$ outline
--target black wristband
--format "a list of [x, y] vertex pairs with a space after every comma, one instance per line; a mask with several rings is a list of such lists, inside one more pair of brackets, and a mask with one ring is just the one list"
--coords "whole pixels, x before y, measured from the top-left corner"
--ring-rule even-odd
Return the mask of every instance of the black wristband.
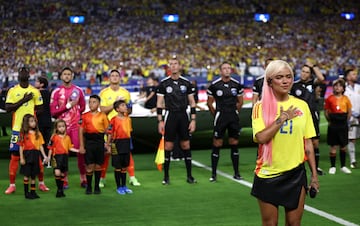
[[162, 115], [162, 110], [164, 109], [160, 108], [157, 108], [157, 115]]
[[191, 109], [190, 113], [196, 115], [196, 111], [195, 107], [191, 107]]

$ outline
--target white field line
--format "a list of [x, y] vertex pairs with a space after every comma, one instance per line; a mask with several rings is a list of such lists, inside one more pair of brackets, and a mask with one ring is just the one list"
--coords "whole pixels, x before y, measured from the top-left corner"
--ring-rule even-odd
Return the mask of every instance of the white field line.
[[[341, 218], [335, 216], [307, 205], [305, 205], [305, 210], [312, 213], [322, 217], [326, 218], [331, 221], [335, 222], [341, 225], [348, 226], [359, 226], [359, 225], [345, 220]], [[243, 185], [250, 188], [252, 187], [252, 183], [249, 182], [244, 180], [238, 180], [234, 179], [232, 175], [225, 173], [221, 171], [217, 170], [217, 174], [222, 176], [233, 181]], [[211, 167], [205, 165], [197, 161], [193, 160], [192, 159], [192, 164], [198, 167], [203, 168], [209, 171], [213, 170], [211, 168]]]

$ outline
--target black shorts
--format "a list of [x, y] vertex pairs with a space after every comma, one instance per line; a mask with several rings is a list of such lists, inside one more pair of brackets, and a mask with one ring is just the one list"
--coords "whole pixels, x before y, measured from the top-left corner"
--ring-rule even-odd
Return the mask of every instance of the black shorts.
[[20, 171], [20, 173], [27, 177], [35, 178], [40, 172], [40, 163], [39, 165], [40, 159], [40, 151], [38, 150], [25, 150], [27, 151], [23, 151], [25, 161], [25, 165], [22, 165]]
[[58, 154], [52, 157], [52, 165], [55, 171], [56, 168], [57, 169], [64, 173], [68, 171], [68, 155], [66, 154]]
[[104, 161], [104, 143], [103, 141], [99, 142], [91, 141], [87, 141], [85, 145], [86, 152], [85, 155], [85, 161], [86, 165], [93, 164], [102, 165]]
[[178, 135], [179, 141], [183, 141], [190, 140], [191, 135], [188, 128], [189, 126], [189, 117], [186, 111], [176, 112], [172, 112], [166, 111], [165, 116], [165, 132], [164, 137], [165, 141], [166, 141], [174, 142], [175, 140]]
[[313, 124], [314, 122], [314, 127], [316, 132], [316, 136], [312, 138], [319, 139], [320, 137], [320, 130], [319, 126], [320, 122], [319, 112], [315, 112], [312, 114]]
[[126, 168], [129, 166], [130, 160], [130, 152], [128, 153], [122, 153], [114, 155], [112, 155], [112, 165], [115, 169], [119, 169]]
[[271, 203], [275, 206], [283, 206], [289, 209], [296, 209], [298, 206], [301, 190], [304, 187], [307, 191], [307, 182], [306, 171], [303, 163], [297, 167], [280, 175], [273, 178], [260, 178], [255, 175], [252, 189], [250, 194], [267, 203]]
[[348, 143], [348, 128], [346, 123], [344, 127], [344, 125], [332, 126], [328, 126], [327, 133], [327, 144], [331, 146], [339, 145], [341, 147], [345, 147]]
[[240, 131], [240, 127], [238, 114], [235, 112], [216, 112], [215, 118], [214, 121], [214, 135], [213, 133], [214, 138], [218, 139], [222, 139], [225, 134], [226, 130], [228, 130], [228, 137], [238, 139]]

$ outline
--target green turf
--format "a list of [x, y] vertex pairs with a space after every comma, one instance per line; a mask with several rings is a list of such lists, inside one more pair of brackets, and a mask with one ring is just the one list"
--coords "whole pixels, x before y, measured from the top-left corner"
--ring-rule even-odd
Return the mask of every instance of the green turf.
[[[70, 188], [64, 192], [68, 197], [61, 199], [55, 198], [56, 187], [51, 169], [45, 169], [45, 180], [51, 191], [46, 193], [38, 192], [41, 198], [37, 200], [25, 200], [23, 193], [22, 176], [18, 174], [17, 181], [17, 190], [15, 194], [7, 195], [3, 193], [8, 185], [8, 159], [0, 159], [0, 219], [1, 225], [45, 225], [135, 225], [152, 225], [156, 226], [175, 225], [209, 225], [230, 226], [241, 225], [248, 226], [261, 224], [260, 215], [256, 199], [250, 195], [250, 188], [220, 175], [216, 183], [209, 183], [210, 172], [206, 169], [197, 166], [193, 166], [193, 175], [198, 180], [198, 184], [190, 185], [186, 183], [184, 161], [171, 162], [171, 185], [167, 186], [161, 185], [163, 174], [156, 170], [154, 162], [155, 153], [147, 154], [134, 154], [136, 175], [142, 185], [138, 187], [131, 187], [135, 194], [122, 196], [116, 193], [112, 170], [109, 168], [106, 187], [102, 191], [102, 195], [85, 195], [85, 191], [80, 185], [75, 157], [70, 157]], [[348, 175], [341, 173], [339, 169], [336, 175], [326, 175], [320, 177], [320, 192], [315, 199], [306, 198], [306, 205], [354, 224], [360, 224], [360, 216], [358, 212], [360, 208], [360, 169], [354, 169], [352, 174]], [[250, 145], [240, 146], [240, 170], [245, 181], [252, 182], [255, 163], [256, 147]], [[302, 225], [333, 226], [340, 224], [305, 210]], [[228, 174], [232, 175], [232, 167], [228, 148], [223, 148], [221, 152], [218, 170]], [[321, 157], [320, 166], [327, 172], [329, 166], [328, 147], [324, 141], [327, 136], [323, 135], [320, 147]], [[210, 149], [193, 151], [193, 159], [205, 165], [210, 166]], [[251, 130], [244, 129], [240, 138], [245, 140], [241, 144], [248, 143], [251, 138]], [[7, 152], [3, 145], [8, 143], [8, 138], [0, 138], [1, 153]], [[279, 225], [284, 225], [284, 218], [283, 209], [280, 207]], [[211, 147], [211, 139], [203, 135], [204, 142], [208, 142]], [[357, 156], [360, 157], [360, 142], [357, 146]], [[322, 133], [326, 126], [322, 125]], [[339, 158], [336, 165], [339, 166]]]
[[[256, 199], [250, 196], [250, 188], [220, 176], [216, 183], [207, 182], [211, 172], [199, 167], [193, 167], [193, 173], [199, 183], [191, 186], [185, 182], [185, 169], [183, 161], [171, 162], [171, 185], [167, 186], [161, 185], [162, 173], [157, 171], [153, 162], [154, 154], [134, 155], [136, 166], [136, 174], [142, 185], [138, 187], [132, 187], [135, 194], [122, 196], [116, 194], [112, 170], [109, 169], [106, 186], [102, 191], [102, 195], [84, 195], [84, 189], [80, 188], [75, 159], [74, 157], [70, 158], [70, 188], [65, 193], [68, 197], [61, 199], [55, 198], [55, 185], [51, 169], [45, 169], [46, 181], [52, 191], [45, 193], [39, 192], [41, 198], [37, 200], [24, 200], [21, 174], [17, 179], [17, 190], [15, 194], [9, 195], [1, 194], [0, 199], [0, 213], [1, 225], [121, 225], [245, 225], [260, 225], [260, 216]], [[339, 172], [335, 175], [327, 175], [320, 177], [321, 191], [315, 199], [307, 198], [306, 204], [354, 223], [360, 224], [360, 217], [358, 213], [360, 206], [359, 200], [360, 178], [360, 169], [353, 171], [352, 175], [345, 175]], [[252, 182], [255, 156], [255, 148], [241, 148], [240, 165], [241, 172], [246, 181]], [[334, 222], [305, 211], [303, 219], [303, 225], [339, 225]], [[232, 175], [232, 167], [228, 150], [222, 150], [218, 169], [223, 172]], [[0, 173], [0, 189], [2, 193], [8, 185], [7, 174], [7, 168], [8, 160], [0, 159], [0, 166], [4, 169]], [[209, 166], [210, 150], [193, 151], [193, 159]], [[323, 156], [321, 163], [324, 169], [328, 166], [327, 156]], [[281, 209], [279, 225], [283, 225], [283, 210]], [[327, 147], [322, 144], [321, 148], [326, 154]]]

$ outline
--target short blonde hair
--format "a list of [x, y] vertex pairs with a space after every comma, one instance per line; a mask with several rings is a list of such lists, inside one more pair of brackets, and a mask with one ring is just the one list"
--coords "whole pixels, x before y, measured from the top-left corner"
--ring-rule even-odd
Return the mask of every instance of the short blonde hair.
[[274, 60], [270, 62], [266, 68], [265, 72], [266, 80], [268, 83], [272, 78], [272, 77], [278, 73], [283, 69], [285, 68], [289, 69], [290, 72], [293, 78], [294, 78], [294, 75], [293, 70], [290, 65], [286, 62], [282, 60]]

